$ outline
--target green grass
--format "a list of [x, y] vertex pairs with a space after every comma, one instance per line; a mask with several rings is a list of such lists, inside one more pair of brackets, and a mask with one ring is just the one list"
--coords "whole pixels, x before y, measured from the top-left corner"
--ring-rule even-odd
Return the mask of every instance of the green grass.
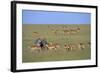
[[[91, 51], [90, 47], [85, 47], [85, 49], [80, 51], [80, 50], [67, 51], [63, 48], [63, 44], [68, 43], [81, 43], [79, 42], [85, 43], [90, 41], [90, 25], [72, 25], [74, 24], [70, 25], [66, 24], [67, 25], [62, 24], [64, 25], [49, 25], [51, 24], [45, 25], [37, 25], [35, 24], [31, 25], [25, 24], [24, 26], [23, 24], [22, 31], [23, 36], [22, 43], [22, 59], [23, 57], [22, 61], [25, 62], [37, 62], [52, 61], [70, 60], [79, 60], [90, 59], [91, 55]], [[39, 37], [43, 37], [47, 39], [46, 40], [49, 42], [59, 43], [62, 47], [60, 49], [62, 50], [53, 51], [55, 50], [49, 51], [42, 51], [38, 53], [34, 53], [30, 52], [30, 49], [28, 47], [32, 45], [34, 41], [35, 40]], [[63, 26], [67, 26], [67, 28], [74, 28], [78, 26], [81, 29], [80, 32], [79, 32], [75, 34], [63, 34], [62, 31], [64, 28], [61, 27]], [[58, 33], [56, 36], [52, 31], [53, 30], [58, 30], [57, 34]], [[37, 32], [40, 34], [36, 36], [37, 35], [33, 35], [33, 32]], [[49, 26], [50, 28], [47, 27]]]

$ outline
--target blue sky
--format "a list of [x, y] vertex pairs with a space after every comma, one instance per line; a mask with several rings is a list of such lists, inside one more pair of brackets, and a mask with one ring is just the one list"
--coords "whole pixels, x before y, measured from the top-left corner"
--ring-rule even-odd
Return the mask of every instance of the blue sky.
[[32, 10], [23, 10], [22, 13], [22, 23], [25, 24], [90, 24], [91, 22], [91, 14], [90, 13], [86, 13], [72, 12], [64, 12], [50, 11], [46, 11]]

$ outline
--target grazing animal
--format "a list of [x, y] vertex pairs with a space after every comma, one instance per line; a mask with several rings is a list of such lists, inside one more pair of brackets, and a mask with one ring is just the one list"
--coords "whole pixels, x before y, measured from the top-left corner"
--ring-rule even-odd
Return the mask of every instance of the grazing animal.
[[69, 34], [70, 32], [70, 30], [63, 30], [64, 34]]
[[79, 32], [80, 30], [80, 28], [78, 27], [76, 28], [72, 28], [63, 30], [64, 34], [75, 34]]
[[39, 36], [39, 33], [38, 32], [34, 32], [33, 31], [32, 36], [35, 37]]
[[45, 46], [50, 50], [54, 50], [52, 49], [56, 50], [60, 47], [59, 44], [56, 43], [52, 44], [54, 43], [50, 43]]
[[71, 51], [75, 49], [76, 47], [76, 45], [74, 44], [65, 44], [64, 47], [66, 50]]
[[59, 34], [58, 33], [57, 34], [58, 30], [54, 30], [52, 31], [55, 35]]
[[69, 28], [66, 26], [62, 26], [63, 29]]
[[86, 45], [89, 49], [91, 46], [91, 42], [87, 42]]
[[38, 32], [33, 32], [33, 34], [38, 34]]
[[60, 48], [60, 45], [58, 43], [54, 43], [55, 47], [56, 48]]
[[78, 45], [78, 49], [81, 50], [85, 49], [85, 45], [83, 43], [79, 43]]
[[40, 52], [41, 50], [41, 48], [40, 47], [36, 45], [32, 45], [30, 48], [31, 52], [35, 52], [33, 51]]
[[77, 26], [77, 32], [81, 31], [80, 30], [79, 26], [78, 28]]
[[69, 51], [70, 49], [71, 51], [71, 48], [69, 44], [65, 44], [64, 47], [65, 49]]
[[76, 28], [70, 29], [71, 33], [74, 34], [78, 33], [80, 30], [80, 28], [78, 27]]
[[70, 29], [71, 34], [76, 34], [77, 32], [77, 30], [75, 29]]

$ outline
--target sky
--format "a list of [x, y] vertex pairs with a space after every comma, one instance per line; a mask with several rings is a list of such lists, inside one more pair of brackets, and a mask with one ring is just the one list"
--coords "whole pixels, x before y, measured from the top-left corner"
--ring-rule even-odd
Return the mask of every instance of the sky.
[[48, 11], [34, 10], [22, 10], [22, 24], [91, 24], [91, 14], [89, 13], [75, 12], [66, 12], [52, 11]]

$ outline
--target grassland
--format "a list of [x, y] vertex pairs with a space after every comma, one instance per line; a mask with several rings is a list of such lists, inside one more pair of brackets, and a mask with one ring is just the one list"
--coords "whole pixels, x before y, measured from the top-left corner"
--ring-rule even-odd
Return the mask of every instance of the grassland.
[[[82, 25], [74, 25], [76, 24], [72, 25], [74, 24], [70, 25], [67, 24], [63, 25], [65, 24], [59, 25], [52, 25], [54, 24], [50, 25], [51, 24], [45, 25], [46, 24], [38, 25], [40, 24], [36, 25], [36, 24], [31, 25], [27, 24], [23, 24], [22, 29], [22, 36], [23, 34], [22, 39], [23, 37], [22, 42], [22, 61], [26, 63], [31, 62], [38, 62], [53, 61], [71, 60], [81, 60], [90, 59], [91, 55], [91, 48], [89, 47], [85, 47], [85, 49], [81, 51], [77, 50], [71, 51], [65, 51], [65, 49], [63, 47], [64, 44], [67, 43], [81, 43], [79, 42], [85, 43], [90, 42], [90, 26], [89, 24], [85, 25], [84, 24]], [[58, 43], [61, 45], [61, 50], [56, 51], [56, 52], [52, 50], [53, 51], [42, 51], [38, 53], [35, 53], [35, 54], [29, 51], [31, 50], [27, 47], [31, 46], [36, 39], [38, 38], [40, 37], [47, 38], [45, 39], [49, 42]], [[61, 31], [63, 30], [69, 28], [67, 29], [71, 28], [75, 28], [78, 27], [80, 28], [80, 31], [78, 33], [72, 34], [65, 34]], [[55, 34], [54, 35], [53, 30], [57, 30], [57, 34]], [[39, 34], [33, 34], [33, 32], [37, 32]], [[62, 28], [63, 26], [66, 27], [68, 28]]]

